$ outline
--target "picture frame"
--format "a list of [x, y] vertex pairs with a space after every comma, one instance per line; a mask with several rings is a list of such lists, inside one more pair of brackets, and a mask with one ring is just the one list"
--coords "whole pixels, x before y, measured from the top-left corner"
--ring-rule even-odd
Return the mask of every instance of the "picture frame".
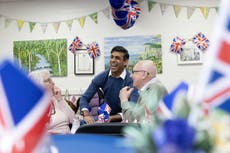
[[86, 50], [87, 49], [83, 49], [76, 51], [74, 55], [74, 74], [77, 75], [93, 75], [94, 73], [94, 58], [91, 58], [88, 54]]
[[184, 50], [179, 54], [177, 54], [177, 59], [178, 65], [191, 64], [202, 64], [203, 62], [203, 52], [197, 48], [195, 47], [188, 47], [186, 48], [187, 47], [183, 48]]

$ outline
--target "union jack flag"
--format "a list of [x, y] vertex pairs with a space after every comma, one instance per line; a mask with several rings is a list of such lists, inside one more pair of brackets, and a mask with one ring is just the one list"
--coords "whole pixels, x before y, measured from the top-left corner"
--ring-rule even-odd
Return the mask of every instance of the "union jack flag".
[[103, 102], [98, 108], [98, 121], [101, 122], [107, 122], [109, 118], [109, 115], [112, 109], [110, 107], [107, 103]]
[[178, 84], [176, 88], [163, 98], [163, 100], [159, 103], [157, 111], [164, 116], [168, 118], [172, 118], [173, 116], [173, 112], [174, 106], [176, 102], [182, 102], [177, 99], [182, 98], [179, 96], [187, 96], [187, 95], [189, 89], [189, 85], [187, 83], [183, 82], [179, 83], [181, 84]]
[[138, 17], [141, 12], [141, 8], [139, 7], [137, 2], [132, 0], [126, 0], [124, 4], [121, 8], [117, 9], [112, 8], [112, 16], [117, 25], [124, 29], [127, 29], [133, 26]]
[[125, 10], [129, 12], [128, 13], [126, 19], [126, 25], [125, 23], [122, 27], [123, 29], [127, 29], [133, 26], [135, 22], [139, 16], [140, 12], [141, 14], [141, 9], [138, 5], [137, 2], [131, 1], [128, 0], [124, 6], [125, 7], [121, 8], [121, 10]]
[[32, 82], [27, 76], [9, 61], [4, 61], [0, 66], [0, 94], [1, 98], [0, 103], [0, 153], [23, 153], [40, 152], [38, 147], [42, 145], [42, 141], [45, 137], [46, 129], [46, 125], [49, 119], [48, 115], [50, 108], [50, 96], [39, 87]]
[[192, 40], [193, 42], [198, 48], [199, 49], [203, 51], [207, 49], [209, 45], [209, 41], [205, 35], [202, 33], [200, 32], [194, 36]]
[[82, 48], [83, 44], [81, 40], [80, 41], [79, 37], [75, 37], [73, 41], [70, 45], [69, 47], [69, 51], [70, 51], [74, 54], [77, 50]]
[[185, 39], [182, 38], [178, 36], [177, 35], [174, 39], [173, 37], [173, 41], [170, 47], [170, 50], [171, 52], [180, 54], [183, 50], [182, 46], [186, 44], [186, 43]]
[[94, 57], [100, 56], [100, 51], [99, 44], [96, 42], [91, 42], [93, 43], [89, 44], [86, 46], [87, 50], [88, 53], [91, 58], [96, 58]]
[[218, 107], [230, 113], [230, 56], [230, 19], [230, 12], [229, 14], [230, 6], [230, 0], [223, 0], [220, 7], [220, 13], [217, 24], [216, 31], [214, 31], [214, 39], [211, 44], [209, 52], [207, 54], [206, 60], [204, 64], [203, 71], [200, 81], [198, 83], [199, 87], [196, 94], [196, 102], [200, 102], [204, 105], [204, 109], [207, 110], [214, 107]]

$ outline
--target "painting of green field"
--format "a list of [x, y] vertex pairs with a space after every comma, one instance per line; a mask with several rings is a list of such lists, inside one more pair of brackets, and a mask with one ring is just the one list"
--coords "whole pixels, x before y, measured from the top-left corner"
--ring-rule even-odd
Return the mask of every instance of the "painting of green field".
[[13, 51], [14, 57], [20, 66], [29, 72], [35, 70], [35, 69], [46, 68], [50, 69], [52, 76], [67, 76], [67, 40], [65, 39], [50, 39], [46, 40], [42, 40], [24, 41], [14, 41], [13, 46], [14, 46]]

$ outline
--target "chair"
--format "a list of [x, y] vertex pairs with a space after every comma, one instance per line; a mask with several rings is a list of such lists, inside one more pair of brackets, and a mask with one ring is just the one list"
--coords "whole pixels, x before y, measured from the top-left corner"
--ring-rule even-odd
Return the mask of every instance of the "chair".
[[76, 132], [76, 134], [83, 133], [89, 133], [94, 134], [107, 135], [120, 136], [124, 136], [123, 132], [123, 128], [127, 126], [131, 126], [139, 128], [140, 126], [140, 124], [136, 123], [123, 123], [117, 122], [113, 122], [111, 123], [99, 123], [91, 124], [87, 124], [80, 126]]

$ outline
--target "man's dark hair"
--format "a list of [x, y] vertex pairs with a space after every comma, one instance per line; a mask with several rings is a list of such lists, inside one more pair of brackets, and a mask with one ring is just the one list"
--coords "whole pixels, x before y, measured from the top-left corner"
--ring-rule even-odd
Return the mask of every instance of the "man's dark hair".
[[116, 46], [112, 48], [111, 53], [112, 54], [114, 52], [119, 52], [124, 53], [124, 60], [128, 60], [129, 59], [129, 55], [128, 50], [121, 46]]

